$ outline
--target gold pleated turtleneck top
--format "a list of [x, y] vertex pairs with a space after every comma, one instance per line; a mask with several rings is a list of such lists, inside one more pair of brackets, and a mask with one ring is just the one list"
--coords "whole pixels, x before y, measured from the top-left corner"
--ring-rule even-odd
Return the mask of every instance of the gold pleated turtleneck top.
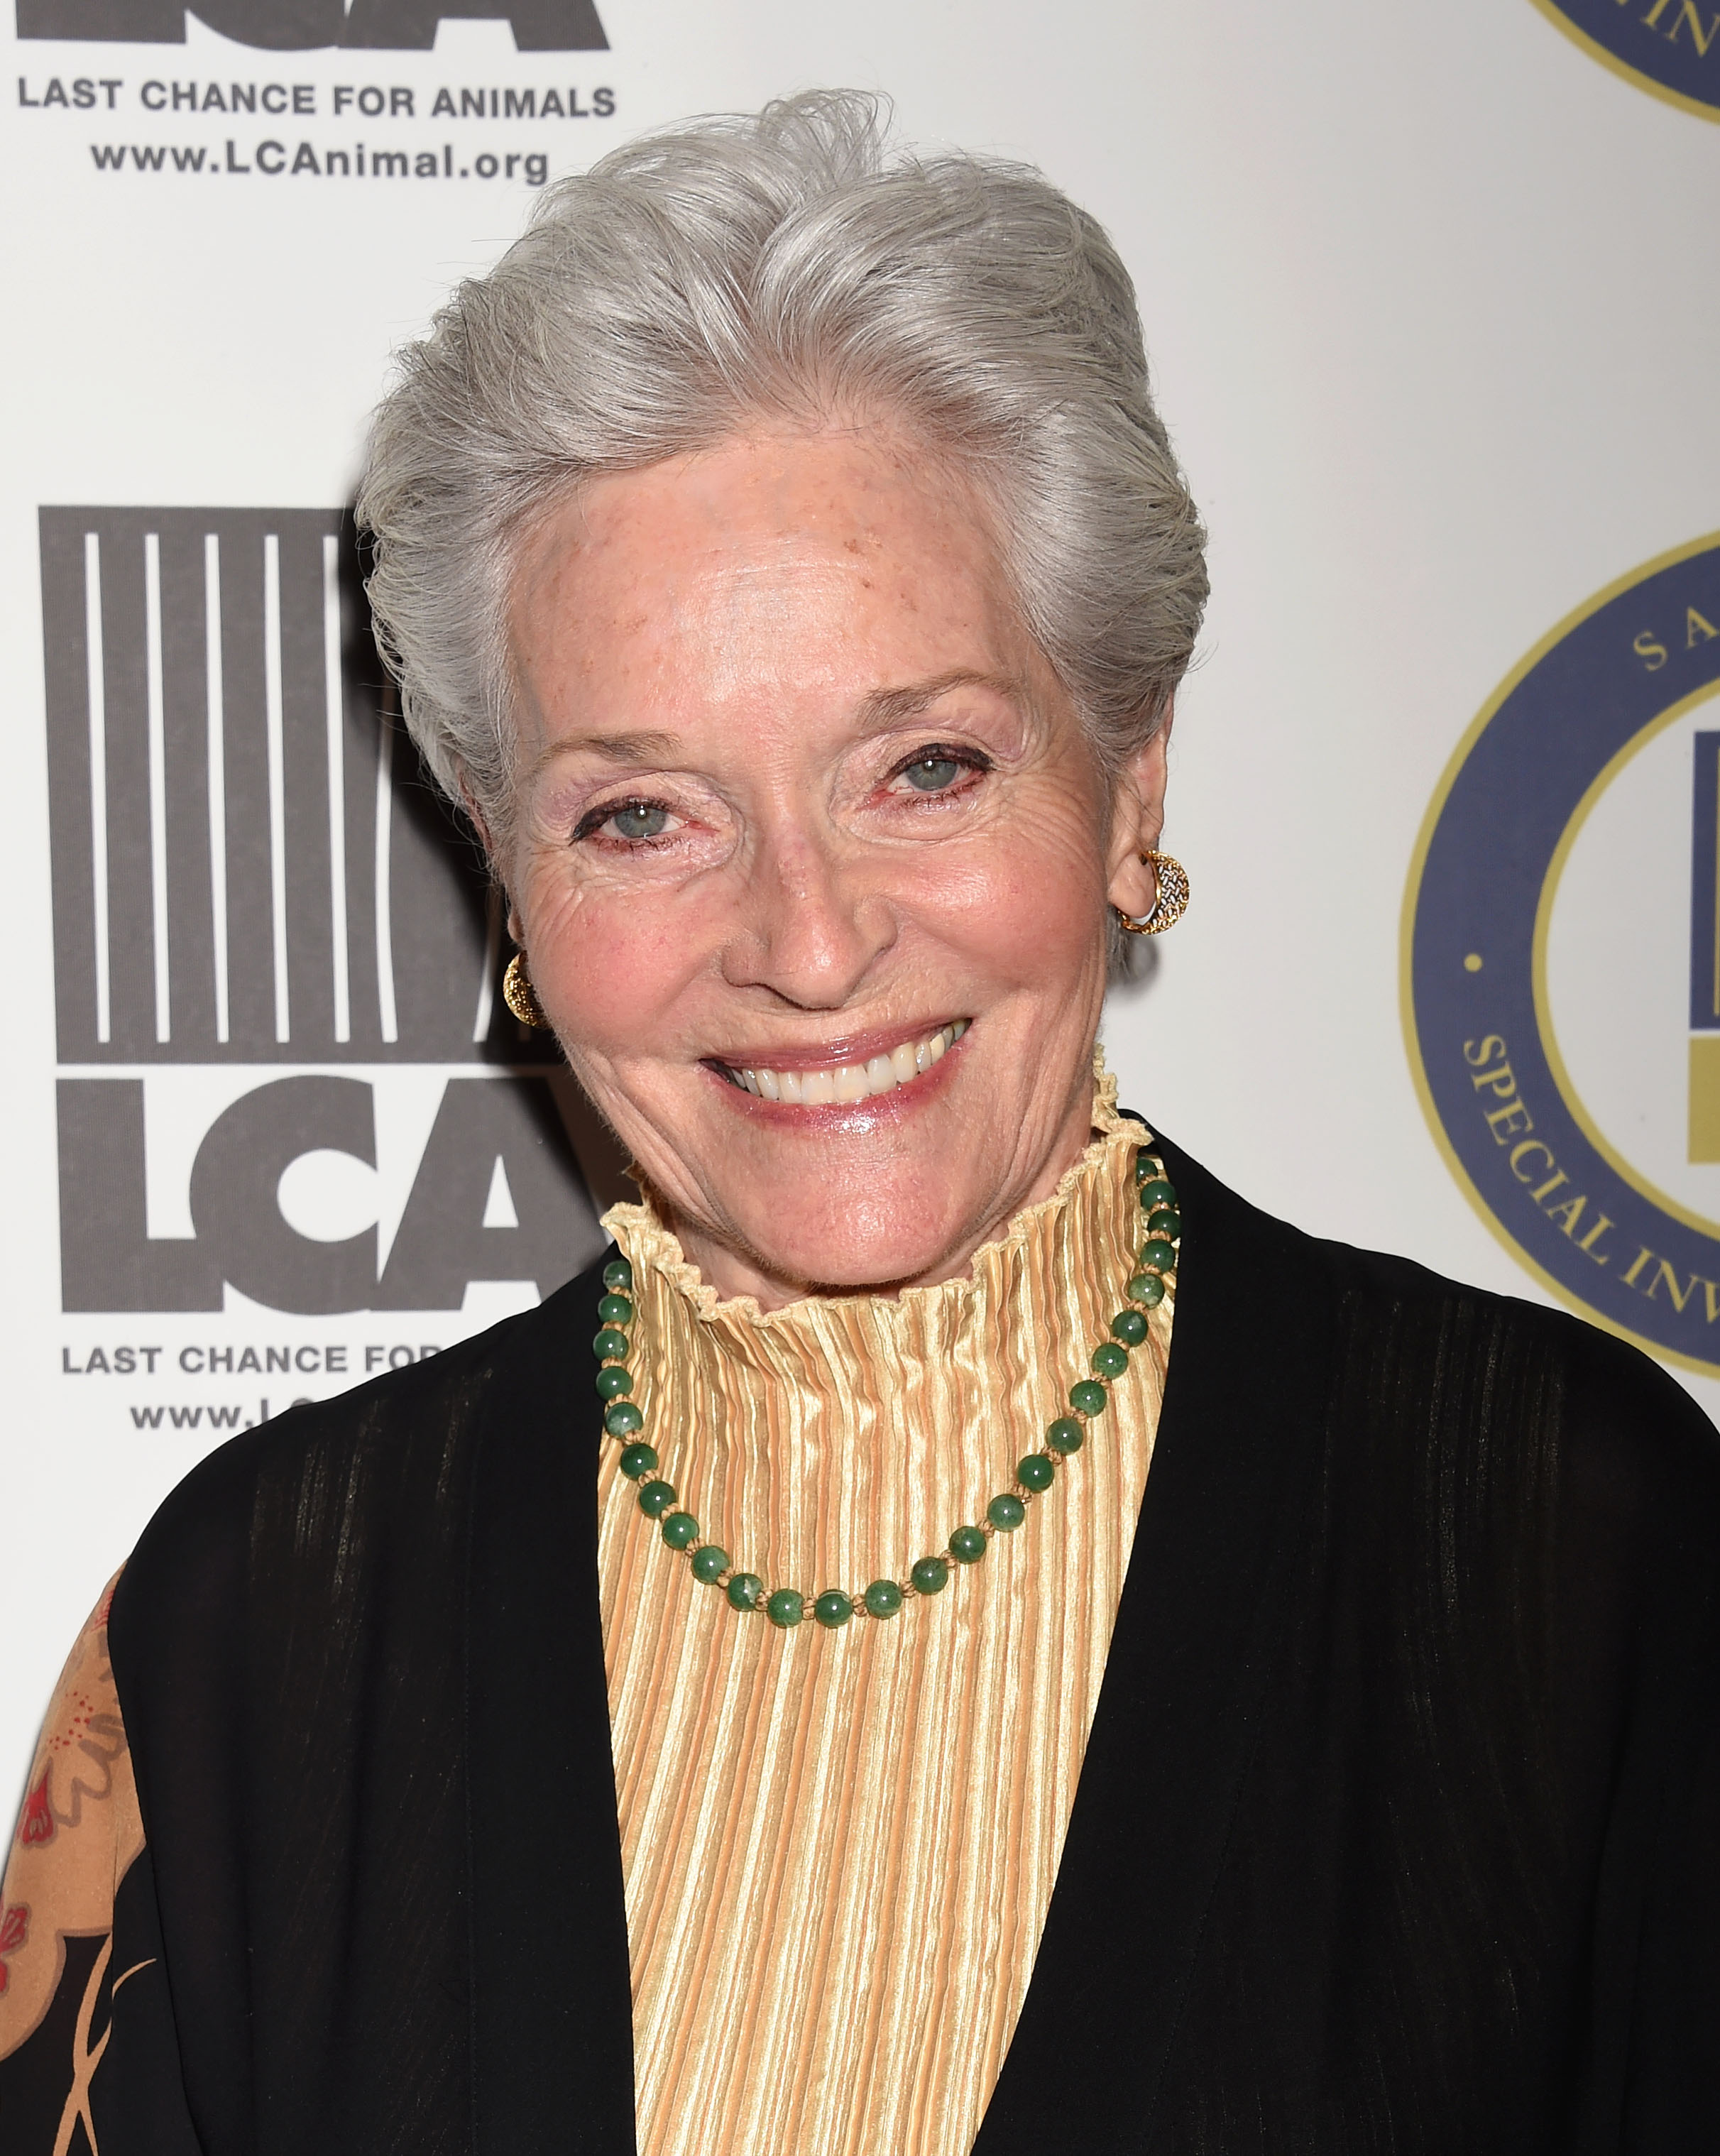
[[[892, 1619], [786, 1630], [736, 1611], [655, 1532], [605, 1445], [599, 1528], [602, 1604], [632, 1971], [640, 2155], [968, 2156], [1025, 1998], [1064, 1841], [1152, 1455], [1173, 1314], [1168, 1297], [1084, 1445], [1014, 1532]], [[1053, 1194], [976, 1255], [969, 1276], [891, 1296], [809, 1297], [767, 1314], [749, 1297], [719, 1300], [649, 1204], [617, 1205], [604, 1221], [634, 1266], [635, 1397], [681, 1502], [742, 1568], [807, 1592], [897, 1578], [1010, 1485], [1121, 1306], [1141, 1230], [1132, 1165], [1141, 1129], [1116, 1116], [1114, 1081], [1099, 1080], [1091, 1143]]]

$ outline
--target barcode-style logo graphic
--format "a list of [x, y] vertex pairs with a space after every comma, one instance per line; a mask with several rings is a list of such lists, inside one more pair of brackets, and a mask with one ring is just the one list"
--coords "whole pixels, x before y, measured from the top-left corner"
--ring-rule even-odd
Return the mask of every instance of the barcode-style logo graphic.
[[[285, 1311], [457, 1307], [470, 1280], [536, 1280], [542, 1292], [572, 1274], [596, 1245], [593, 1217], [562, 1127], [554, 1043], [518, 1025], [498, 993], [507, 947], [501, 903], [469, 837], [426, 779], [396, 716], [368, 629], [350, 526], [338, 511], [46, 508], [41, 518], [59, 1093], [63, 1301], [67, 1310], [218, 1309], [225, 1285]], [[376, 1228], [336, 1240], [297, 1232], [276, 1203], [281, 1175], [307, 1152], [336, 1150], [375, 1167], [375, 1085], [342, 1067], [442, 1066], [449, 1075], [408, 1201], [384, 1258]], [[292, 1065], [229, 1099], [201, 1136], [188, 1180], [193, 1236], [147, 1233], [146, 1112], [179, 1113], [169, 1074]]]
[[496, 993], [501, 913], [477, 859], [419, 772], [413, 751], [383, 704], [383, 671], [368, 640], [352, 544], [337, 512], [46, 510], [42, 515], [59, 1041], [62, 1063], [473, 1060], [505, 1036], [513, 1060], [547, 1054], [508, 1016]]

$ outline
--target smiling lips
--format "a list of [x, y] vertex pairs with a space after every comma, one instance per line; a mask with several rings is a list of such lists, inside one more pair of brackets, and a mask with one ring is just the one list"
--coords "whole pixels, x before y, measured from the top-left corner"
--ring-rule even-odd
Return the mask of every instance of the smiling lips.
[[875, 1055], [866, 1062], [814, 1069], [741, 1068], [726, 1063], [716, 1065], [733, 1084], [768, 1101], [811, 1106], [853, 1103], [891, 1093], [931, 1069], [968, 1029], [968, 1019], [953, 1021], [923, 1038], [903, 1041], [889, 1052]]

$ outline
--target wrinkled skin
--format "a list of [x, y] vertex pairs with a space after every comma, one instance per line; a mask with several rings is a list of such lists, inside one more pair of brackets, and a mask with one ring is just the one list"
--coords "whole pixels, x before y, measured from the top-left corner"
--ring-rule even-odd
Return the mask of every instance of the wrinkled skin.
[[[521, 727], [512, 834], [501, 867], [536, 989], [578, 1077], [665, 1204], [688, 1256], [725, 1296], [751, 1292], [769, 1308], [813, 1290], [871, 1290], [955, 1276], [1022, 1207], [1049, 1194], [1087, 1140], [1091, 1059], [1105, 988], [1107, 906], [1144, 915], [1156, 891], [1137, 855], [1157, 841], [1165, 780], [1163, 733], [1112, 784], [1098, 767], [1062, 686], [1020, 623], [982, 504], [959, 476], [881, 428], [832, 428], [817, 433], [760, 433], [593, 485], [536, 524], [519, 551], [510, 622]], [[721, 1066], [809, 1071], [854, 1064], [965, 1019], [969, 1029], [939, 1062], [878, 1099], [798, 1106], [742, 1091]]]

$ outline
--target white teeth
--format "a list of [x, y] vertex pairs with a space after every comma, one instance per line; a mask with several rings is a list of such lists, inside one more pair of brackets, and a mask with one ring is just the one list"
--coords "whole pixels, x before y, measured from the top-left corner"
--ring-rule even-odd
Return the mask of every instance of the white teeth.
[[872, 1056], [865, 1065], [854, 1064], [835, 1069], [778, 1070], [729, 1066], [731, 1075], [743, 1089], [762, 1098], [797, 1105], [821, 1106], [834, 1102], [850, 1103], [886, 1095], [931, 1069], [968, 1029], [969, 1021], [961, 1019], [918, 1040], [901, 1042], [893, 1050]]

